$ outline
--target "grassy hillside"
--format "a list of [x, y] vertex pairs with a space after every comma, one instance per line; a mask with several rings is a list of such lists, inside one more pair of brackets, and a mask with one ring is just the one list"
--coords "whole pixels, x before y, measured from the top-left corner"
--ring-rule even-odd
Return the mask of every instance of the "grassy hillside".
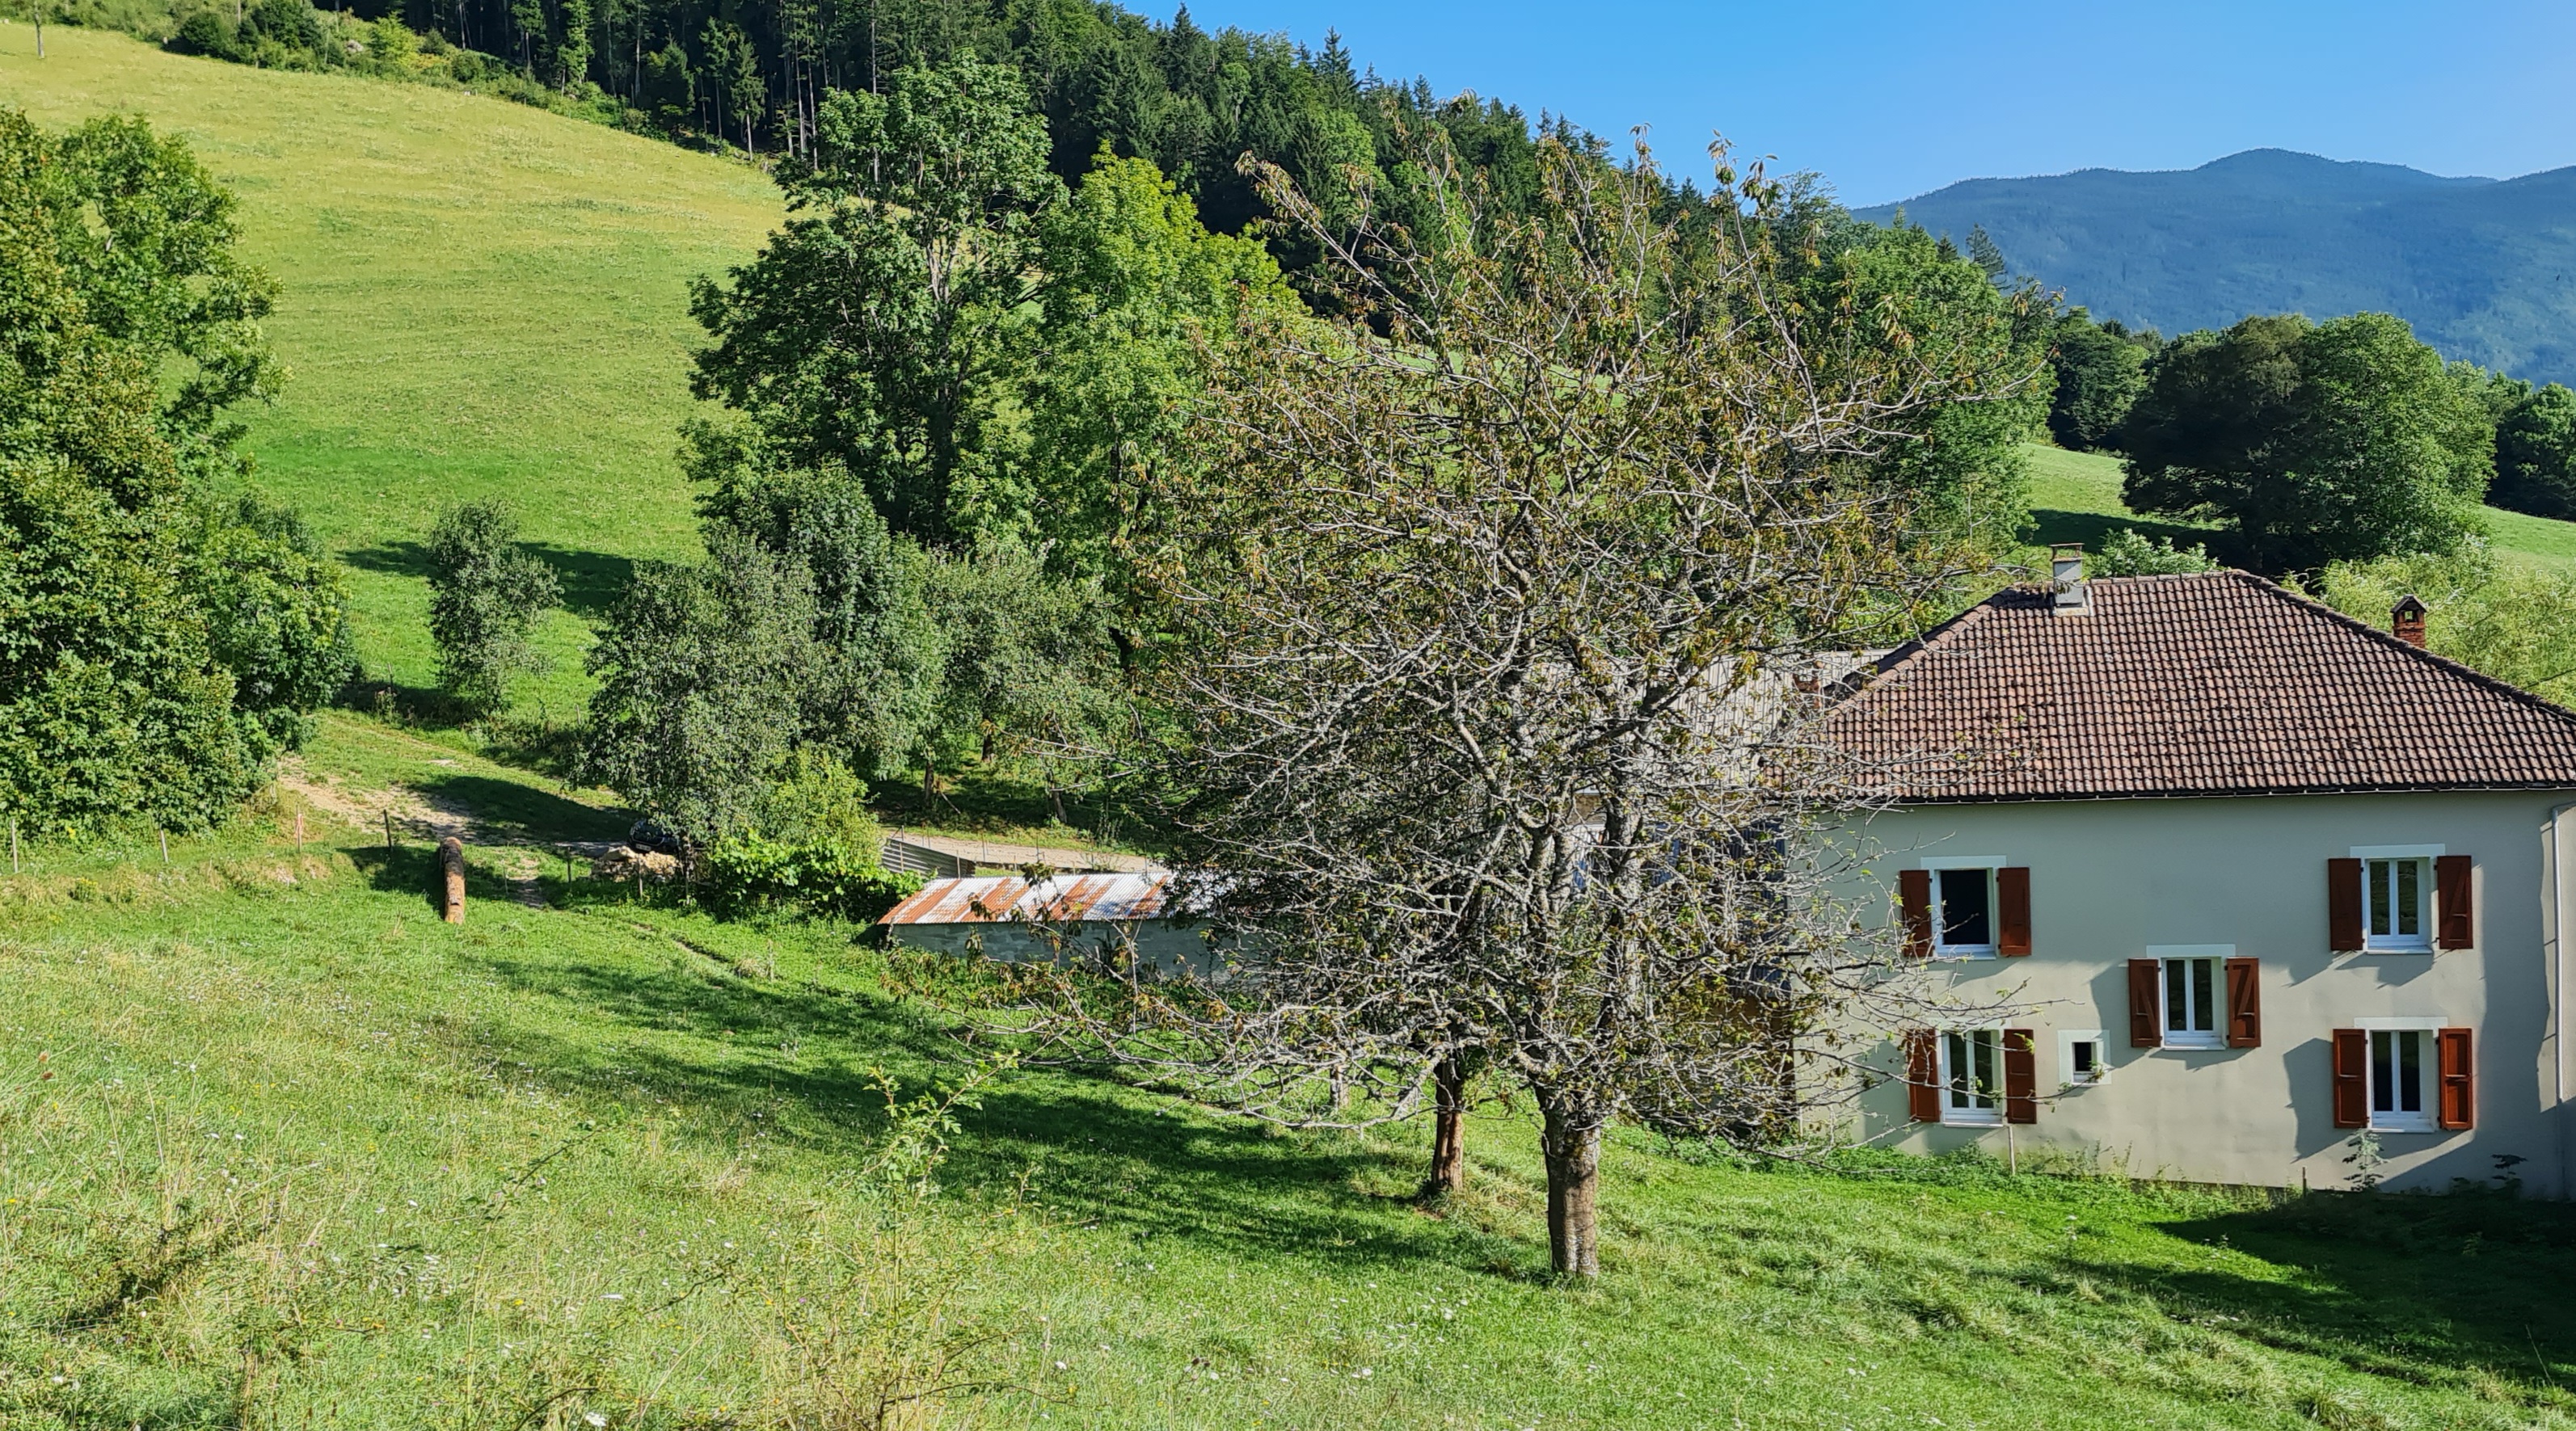
[[[204, 163], [240, 195], [245, 250], [285, 285], [270, 331], [293, 376], [275, 409], [248, 414], [263, 482], [303, 511], [359, 573], [362, 651], [372, 674], [422, 684], [431, 670], [417, 544], [441, 504], [483, 495], [509, 498], [560, 566], [575, 611], [595, 612], [634, 558], [687, 555], [696, 544], [688, 496], [673, 459], [676, 426], [686, 413], [687, 279], [748, 257], [780, 214], [773, 186], [751, 168], [497, 100], [362, 79], [265, 71], [166, 54], [117, 33], [55, 28], [40, 62], [25, 25], [0, 26], [0, 100], [57, 129], [110, 109], [134, 111], [189, 140]], [[560, 652], [579, 649], [568, 617], [552, 634]], [[570, 671], [553, 683], [558, 701], [577, 686]]]
[[[2206, 539], [2187, 527], [2132, 515], [2120, 500], [2121, 470], [2117, 457], [2039, 446], [2028, 448], [2033, 464], [2033, 505], [2039, 542], [2080, 541], [2093, 548], [2109, 532], [2126, 525], [2152, 535], [2167, 535], [2185, 543]], [[2553, 564], [2576, 562], [2576, 524], [2490, 508], [2483, 513], [2496, 554], [2521, 561]]]
[[[1604, 1282], [1591, 1291], [1547, 1285], [1543, 1184], [1525, 1108], [1475, 1122], [1471, 1193], [1428, 1214], [1409, 1199], [1423, 1139], [1271, 1134], [1142, 1090], [1062, 1072], [1005, 1073], [963, 1108], [935, 1182], [891, 1140], [881, 1069], [908, 1102], [963, 1075], [950, 1015], [889, 988], [882, 956], [825, 927], [714, 923], [600, 888], [508, 842], [579, 830], [581, 807], [525, 788], [518, 832], [479, 847], [469, 922], [437, 923], [418, 840], [387, 856], [373, 825], [332, 823], [390, 772], [507, 784], [511, 777], [341, 716], [305, 774], [324, 793], [204, 845], [46, 856], [0, 895], [0, 1423], [12, 1426], [864, 1426], [822, 1412], [939, 1383], [982, 1387], [889, 1424], [1118, 1427], [2567, 1427], [2576, 1372], [2576, 1214], [2496, 1196], [2252, 1198], [1899, 1159], [1849, 1174], [1740, 1167], [1620, 1133], [1606, 1160]], [[293, 808], [313, 821], [300, 857], [283, 835]]]

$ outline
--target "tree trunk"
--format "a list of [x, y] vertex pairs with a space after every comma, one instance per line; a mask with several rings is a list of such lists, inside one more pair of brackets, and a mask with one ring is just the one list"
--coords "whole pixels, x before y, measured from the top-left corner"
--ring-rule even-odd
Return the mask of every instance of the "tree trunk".
[[1432, 1073], [1435, 1092], [1435, 1135], [1429, 1170], [1421, 1190], [1423, 1198], [1431, 1198], [1464, 1190], [1463, 1121], [1467, 1080], [1463, 1064], [1454, 1056], [1437, 1062]]
[[1601, 1125], [1599, 1118], [1585, 1117], [1551, 1099], [1542, 1098], [1542, 1150], [1548, 1178], [1549, 1226], [1553, 1269], [1560, 1275], [1591, 1280], [1598, 1276], [1597, 1203]]

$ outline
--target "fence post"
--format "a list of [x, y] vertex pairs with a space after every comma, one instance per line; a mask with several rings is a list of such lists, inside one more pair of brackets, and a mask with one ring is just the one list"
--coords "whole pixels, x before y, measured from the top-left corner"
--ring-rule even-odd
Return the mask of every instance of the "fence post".
[[19, 821], [13, 816], [10, 822], [10, 848], [11, 870], [13, 876], [20, 872], [19, 836]]
[[383, 814], [386, 849], [389, 856], [395, 851], [395, 844], [393, 828], [389, 808]]
[[461, 841], [454, 835], [440, 841], [439, 849], [444, 881], [442, 914], [446, 923], [463, 923], [465, 916], [465, 870]]
[[157, 830], [159, 841], [160, 853], [165, 866], [171, 863], [168, 850], [166, 829]]

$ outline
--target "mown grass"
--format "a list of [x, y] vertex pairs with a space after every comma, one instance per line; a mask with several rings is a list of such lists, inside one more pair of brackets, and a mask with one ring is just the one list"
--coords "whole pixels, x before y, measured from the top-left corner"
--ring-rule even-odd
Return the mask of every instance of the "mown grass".
[[201, 160], [239, 195], [244, 250], [284, 285], [269, 332], [293, 374], [275, 408], [247, 413], [262, 484], [300, 509], [356, 571], [361, 656], [378, 680], [423, 687], [432, 673], [420, 544], [441, 505], [483, 496], [508, 499], [563, 580], [569, 609], [546, 633], [558, 673], [522, 692], [563, 718], [581, 699], [582, 621], [604, 609], [637, 559], [688, 556], [698, 548], [689, 495], [675, 463], [676, 427], [688, 412], [686, 283], [748, 257], [781, 214], [774, 186], [751, 167], [490, 98], [350, 77], [283, 73], [171, 55], [115, 32], [52, 29], [39, 62], [27, 26], [0, 26], [0, 100], [58, 129], [107, 111], [136, 112], [189, 140]]
[[926, 1198], [888, 1177], [886, 1075], [906, 1100], [957, 1083], [979, 1054], [951, 1014], [890, 989], [881, 956], [837, 927], [727, 923], [545, 873], [534, 908], [481, 850], [467, 924], [441, 925], [428, 904], [429, 853], [317, 822], [300, 864], [274, 821], [230, 832], [224, 859], [298, 874], [176, 887], [93, 872], [89, 894], [47, 884], [0, 913], [0, 1425], [211, 1426], [779, 1425], [857, 1386], [975, 1383], [892, 1424], [1142, 1427], [1538, 1426], [2493, 1427], [2572, 1424], [2576, 1217], [2502, 1196], [2270, 1198], [1882, 1158], [1844, 1171], [1747, 1167], [1622, 1132], [1609, 1153], [1604, 1281], [1587, 1290], [1547, 1282], [1541, 1177], [1525, 1117], [1494, 1108], [1473, 1127], [1472, 1191], [1446, 1208], [1416, 1206], [1420, 1129], [1365, 1136], [1279, 1134], [1070, 1070], [1006, 1072], [968, 1109]]
[[[2078, 542], [2097, 550], [2103, 537], [2122, 527], [2133, 527], [2147, 535], [2171, 537], [2180, 545], [2208, 542], [2210, 533], [2187, 525], [2136, 516], [2121, 501], [2122, 470], [2117, 456], [2034, 445], [2027, 448], [2032, 464], [2032, 501], [2034, 524], [2032, 538], [2036, 543]], [[2500, 557], [2538, 564], [2576, 563], [2576, 524], [2488, 507], [2482, 513], [2493, 549]]]

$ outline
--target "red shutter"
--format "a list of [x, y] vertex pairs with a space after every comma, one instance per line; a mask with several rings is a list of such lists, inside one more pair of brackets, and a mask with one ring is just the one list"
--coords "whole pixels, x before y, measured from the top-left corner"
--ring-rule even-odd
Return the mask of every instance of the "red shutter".
[[2437, 1040], [2439, 1081], [2438, 1124], [2445, 1130], [2470, 1129], [2475, 1123], [2474, 1071], [2472, 1033], [2468, 1028], [2449, 1028], [2438, 1031]]
[[2358, 858], [2338, 858], [2328, 860], [2330, 952], [2360, 951], [2363, 943], [2362, 889], [2361, 862]]
[[2136, 1047], [2161, 1047], [2160, 961], [2153, 959], [2134, 959], [2129, 961], [2128, 987], [2132, 1045]]
[[1910, 1115], [1915, 1121], [1938, 1122], [1940, 1117], [1940, 1100], [1935, 1034], [1929, 1031], [1918, 1031], [1907, 1035], [1909, 1107]]
[[1899, 871], [1899, 910], [1904, 931], [1906, 956], [1916, 958], [1928, 957], [1933, 950], [1930, 871], [1918, 869]]
[[2439, 920], [2437, 947], [2444, 949], [2461, 949], [2474, 947], [2473, 859], [2465, 855], [2444, 855], [2436, 858], [2437, 909]]
[[2262, 1041], [2259, 984], [2259, 961], [2253, 958], [2230, 958], [2225, 961], [2227, 1005], [2227, 1045], [2232, 1048], [2259, 1047]]
[[2017, 1124], [2034, 1124], [2037, 1120], [2037, 1086], [2034, 1033], [2027, 1029], [2005, 1029], [2002, 1053], [2005, 1099], [2004, 1110], [2006, 1122]]
[[2002, 956], [2028, 956], [2032, 951], [2030, 893], [2030, 871], [2025, 867], [2005, 867], [1995, 871], [1998, 906], [1998, 953]]
[[2333, 1124], [2338, 1127], [2364, 1127], [2368, 1121], [2368, 1098], [2366, 1072], [2368, 1053], [2366, 1032], [2344, 1029], [2331, 1032]]

